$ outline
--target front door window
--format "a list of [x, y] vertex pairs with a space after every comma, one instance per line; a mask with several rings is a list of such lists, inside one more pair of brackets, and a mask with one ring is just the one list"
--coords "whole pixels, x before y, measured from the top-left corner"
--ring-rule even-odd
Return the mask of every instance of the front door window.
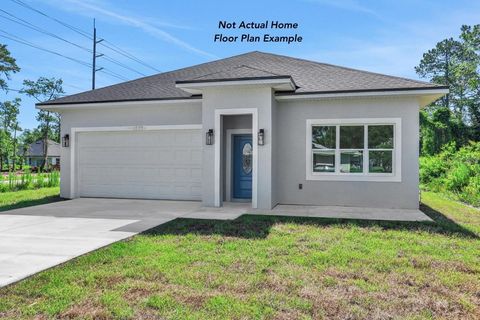
[[252, 170], [252, 145], [249, 143], [245, 143], [243, 147], [242, 154], [242, 164], [243, 170], [245, 174], [250, 174]]

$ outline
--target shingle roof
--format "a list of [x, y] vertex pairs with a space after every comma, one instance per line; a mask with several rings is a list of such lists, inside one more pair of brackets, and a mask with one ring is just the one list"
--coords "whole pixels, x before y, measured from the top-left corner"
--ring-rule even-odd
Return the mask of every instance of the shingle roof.
[[199, 98], [175, 86], [177, 81], [186, 81], [259, 78], [286, 76], [290, 76], [298, 87], [293, 94], [343, 92], [383, 90], [395, 90], [443, 88], [446, 87], [431, 83], [359, 70], [279, 55], [255, 51], [194, 66], [154, 75], [94, 90], [68, 96], [44, 103], [39, 105], [66, 104], [101, 102], [151, 100], [174, 99]]
[[[269, 77], [281, 76], [280, 74], [276, 74], [268, 71], [256, 68], [251, 67], [246, 65], [241, 65], [237, 66], [216, 72], [211, 73], [197, 77], [192, 78], [191, 80], [204, 80], [227, 79], [253, 78]], [[282, 76], [288, 76], [287, 74]]]
[[[26, 153], [27, 156], [43, 156], [43, 140], [39, 140], [29, 145], [27, 150]], [[50, 140], [48, 140], [48, 147], [47, 152], [48, 156], [55, 157], [60, 157], [60, 144], [54, 141]]]

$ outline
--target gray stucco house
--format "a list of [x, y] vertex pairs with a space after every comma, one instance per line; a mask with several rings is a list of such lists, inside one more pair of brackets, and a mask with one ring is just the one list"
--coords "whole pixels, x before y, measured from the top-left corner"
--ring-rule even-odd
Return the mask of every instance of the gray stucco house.
[[[37, 167], [41, 166], [44, 160], [44, 139], [35, 142], [29, 145], [25, 151], [25, 158], [26, 164], [33, 167]], [[47, 140], [48, 145], [47, 150], [47, 161], [49, 165], [56, 166], [60, 165], [60, 157], [61, 151], [60, 144], [52, 140]]]
[[446, 94], [449, 89], [439, 85], [256, 51], [224, 59], [151, 76], [38, 104], [38, 108], [60, 112], [63, 144], [61, 152], [61, 197], [99, 197], [199, 200], [206, 206], [222, 206], [225, 201], [251, 202], [253, 208], [269, 209], [278, 204], [291, 204], [415, 209], [419, 204], [418, 172], [419, 140], [419, 109]]

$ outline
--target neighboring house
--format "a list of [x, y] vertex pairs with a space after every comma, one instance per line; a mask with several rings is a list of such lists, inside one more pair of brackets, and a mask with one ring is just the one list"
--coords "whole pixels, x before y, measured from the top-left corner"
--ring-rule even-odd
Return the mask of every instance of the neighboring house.
[[[44, 139], [36, 141], [28, 146], [25, 155], [26, 159], [25, 160], [26, 164], [35, 167], [40, 167], [44, 160]], [[56, 142], [51, 140], [47, 140], [48, 145], [47, 154], [47, 160], [49, 165], [54, 166], [60, 166], [60, 157], [61, 151], [60, 144]]]
[[61, 113], [61, 133], [68, 146], [62, 147], [61, 157], [62, 169], [61, 196], [68, 198], [85, 197], [101, 197], [200, 200], [207, 206], [221, 206], [226, 201], [251, 201], [252, 207], [269, 209], [278, 204], [323, 205], [398, 208], [419, 208], [419, 109], [449, 92], [445, 86], [261, 52], [251, 52], [245, 54], [143, 78], [38, 104], [39, 108]]

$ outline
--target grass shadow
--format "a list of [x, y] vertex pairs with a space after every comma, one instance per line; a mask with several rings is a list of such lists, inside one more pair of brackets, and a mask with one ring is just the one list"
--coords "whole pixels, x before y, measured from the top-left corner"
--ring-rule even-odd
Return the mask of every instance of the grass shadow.
[[461, 237], [479, 239], [478, 235], [453, 221], [441, 213], [423, 204], [422, 203], [421, 209], [424, 213], [434, 220], [433, 222], [411, 222], [368, 220], [341, 219], [302, 217], [273, 216], [259, 215], [243, 215], [234, 220], [220, 220], [200, 219], [178, 218], [169, 222], [143, 232], [146, 235], [185, 235], [189, 234], [210, 235], [218, 235], [251, 239], [267, 237], [272, 226], [279, 223], [291, 223], [307, 225], [311, 225], [319, 227], [334, 226], [347, 226], [352, 225], [364, 228], [374, 227], [386, 230], [392, 230], [421, 231], [446, 235], [453, 235]]
[[20, 201], [13, 204], [9, 204], [1, 206], [0, 207], [0, 212], [3, 212], [11, 210], [16, 209], [27, 207], [34, 206], [51, 203], [60, 201], [64, 201], [65, 199], [57, 195], [53, 196], [49, 196], [38, 199], [26, 200]]
[[480, 238], [476, 233], [455, 222], [455, 221], [446, 216], [442, 213], [423, 203], [420, 203], [420, 210], [428, 216], [434, 221], [436, 227], [441, 231], [443, 231], [443, 233], [454, 234], [461, 236], [477, 239]]

